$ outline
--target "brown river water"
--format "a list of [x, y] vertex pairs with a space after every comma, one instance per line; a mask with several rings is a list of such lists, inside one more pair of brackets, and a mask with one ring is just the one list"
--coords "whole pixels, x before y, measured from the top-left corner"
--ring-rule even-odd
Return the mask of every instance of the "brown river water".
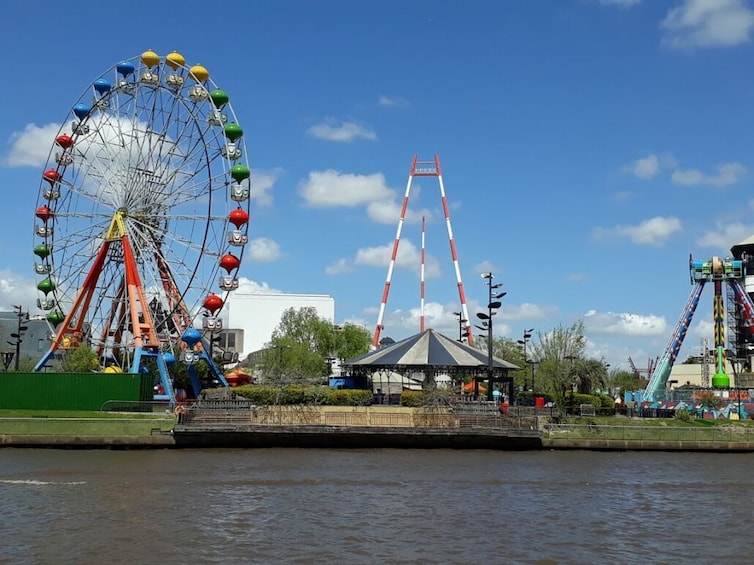
[[0, 454], [0, 564], [132, 564], [335, 563], [339, 564], [612, 563], [753, 563], [754, 454], [449, 451], [445, 450], [380, 450], [250, 449], [109, 451], [1, 448]]

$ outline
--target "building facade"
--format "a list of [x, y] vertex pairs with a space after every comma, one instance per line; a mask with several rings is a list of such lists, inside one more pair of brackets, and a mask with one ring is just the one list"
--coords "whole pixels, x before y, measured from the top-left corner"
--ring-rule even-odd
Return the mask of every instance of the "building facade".
[[[0, 311], [0, 370], [15, 369], [16, 363], [15, 355], [18, 346], [20, 366], [28, 365], [30, 361], [36, 363], [49, 348], [51, 343], [52, 331], [48, 322], [42, 317], [28, 317], [28, 311], [17, 312], [13, 311]], [[18, 334], [18, 338], [11, 334]]]
[[227, 319], [221, 338], [226, 340], [227, 350], [239, 353], [239, 358], [243, 359], [252, 352], [262, 349], [270, 342], [273, 332], [278, 325], [284, 312], [290, 308], [297, 309], [311, 307], [315, 309], [319, 317], [334, 322], [335, 310], [335, 302], [333, 297], [319, 294], [245, 293], [239, 290], [231, 293], [225, 306]]

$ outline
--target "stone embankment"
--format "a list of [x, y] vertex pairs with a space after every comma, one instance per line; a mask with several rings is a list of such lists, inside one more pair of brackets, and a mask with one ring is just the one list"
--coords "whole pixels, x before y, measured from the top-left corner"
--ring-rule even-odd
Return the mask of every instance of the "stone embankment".
[[485, 412], [415, 409], [387, 406], [357, 407], [281, 407], [231, 406], [219, 404], [208, 407], [194, 406], [180, 413], [172, 430], [153, 428], [151, 432], [138, 435], [97, 434], [9, 433], [0, 426], [0, 446], [93, 449], [200, 448], [215, 447], [261, 448], [280, 447], [325, 448], [385, 448], [527, 450], [578, 450], [754, 452], [754, 431], [742, 426], [682, 427], [645, 425], [633, 420], [622, 426], [574, 425], [551, 424], [548, 418], [528, 415]]

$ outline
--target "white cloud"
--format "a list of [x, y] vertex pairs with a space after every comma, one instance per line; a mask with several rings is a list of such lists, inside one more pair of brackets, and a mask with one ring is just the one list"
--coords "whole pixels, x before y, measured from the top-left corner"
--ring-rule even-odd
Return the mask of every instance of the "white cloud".
[[[371, 202], [367, 208], [367, 213], [370, 219], [378, 223], [387, 224], [397, 224], [399, 218], [403, 202], [399, 203], [394, 199]], [[432, 220], [432, 212], [427, 209], [423, 209], [416, 211], [408, 208], [404, 220], [407, 223], [419, 223], [424, 216], [427, 221]]]
[[490, 261], [485, 260], [481, 262], [474, 265], [472, 269], [475, 274], [480, 275], [483, 273], [492, 273], [495, 275], [500, 275], [500, 268], [498, 267]]
[[341, 258], [331, 265], [330, 265], [325, 268], [325, 273], [330, 275], [345, 274], [354, 270], [345, 258]]
[[38, 292], [36, 289], [36, 282], [30, 277], [18, 274], [8, 270], [0, 270], [0, 310], [11, 311], [13, 305], [20, 305], [24, 311], [30, 310], [33, 316], [35, 307], [31, 308], [30, 305], [36, 305], [36, 300], [38, 296]]
[[739, 223], [732, 223], [728, 224], [717, 224], [715, 231], [708, 231], [703, 234], [696, 240], [696, 244], [703, 247], [715, 248], [727, 251], [730, 247], [739, 243], [750, 237], [754, 234], [754, 225], [750, 225]]
[[382, 200], [391, 200], [395, 198], [395, 192], [386, 186], [384, 175], [377, 173], [369, 175], [362, 175], [342, 173], [331, 169], [324, 171], [313, 171], [309, 173], [308, 181], [301, 183], [298, 190], [299, 194], [305, 201], [307, 205], [315, 207], [351, 207], [363, 205]]
[[623, 168], [623, 171], [632, 174], [638, 178], [644, 180], [650, 179], [657, 175], [662, 169], [675, 168], [676, 162], [672, 155], [664, 154], [660, 155], [652, 153], [636, 160]]
[[11, 133], [10, 140], [11, 148], [9, 153], [3, 160], [4, 165], [12, 167], [26, 166], [35, 167], [44, 167], [61, 125], [53, 122], [43, 126], [38, 126], [32, 123], [27, 125], [23, 131]]
[[345, 142], [349, 142], [359, 138], [374, 140], [378, 137], [371, 129], [353, 122], [343, 122], [336, 124], [329, 122], [313, 125], [307, 130], [307, 134], [313, 137], [330, 141]]
[[[392, 256], [393, 246], [392, 242], [383, 246], [358, 249], [354, 263], [360, 265], [383, 267], [387, 267]], [[401, 239], [395, 262], [395, 267], [405, 269], [415, 273], [419, 275], [421, 266], [421, 252], [409, 239]], [[425, 254], [425, 279], [430, 279], [440, 277], [441, 271], [437, 259], [430, 255]]]
[[625, 313], [616, 313], [612, 312], [600, 313], [594, 310], [590, 310], [584, 314], [584, 319], [588, 332], [600, 335], [617, 335], [637, 337], [650, 336], [664, 336], [668, 334], [670, 328], [662, 316]]
[[275, 183], [282, 174], [283, 170], [279, 168], [268, 171], [253, 170], [252, 182], [251, 199], [257, 204], [261, 206], [270, 206], [273, 202], [271, 191]]
[[651, 154], [643, 158], [637, 159], [632, 165], [631, 170], [634, 175], [641, 179], [648, 179], [654, 177], [659, 172], [660, 168], [659, 158], [655, 154]]
[[243, 294], [282, 294], [281, 290], [272, 288], [265, 282], [259, 283], [245, 277], [239, 277], [239, 287], [237, 292]]
[[271, 239], [262, 237], [254, 239], [249, 242], [249, 249], [251, 260], [260, 263], [272, 262], [278, 259], [281, 255], [279, 244]]
[[672, 217], [659, 217], [659, 216], [644, 221], [634, 226], [617, 226], [611, 229], [605, 228], [595, 228], [594, 235], [597, 240], [602, 240], [611, 237], [627, 237], [634, 243], [640, 245], [646, 245], [659, 246], [665, 243], [670, 236], [683, 228], [681, 222], [678, 218]]
[[639, 4], [642, 0], [599, 0], [600, 4], [609, 6], [612, 5], [623, 7], [630, 7]]
[[509, 303], [505, 297], [502, 301], [502, 305], [498, 313], [498, 318], [513, 321], [528, 321], [550, 319], [556, 317], [558, 311], [557, 307], [539, 305], [526, 302], [519, 304]]
[[673, 48], [708, 47], [721, 47], [737, 45], [748, 41], [750, 32], [754, 24], [754, 12], [741, 0], [684, 0], [683, 4], [669, 10], [660, 25], [665, 32], [663, 43]]
[[410, 105], [409, 101], [403, 98], [399, 97], [391, 97], [383, 95], [379, 97], [378, 102], [380, 106], [389, 107], [405, 108]]
[[695, 169], [681, 170], [674, 171], [671, 178], [673, 183], [686, 186], [699, 185], [708, 185], [717, 187], [721, 187], [737, 183], [742, 176], [746, 174], [747, 170], [742, 164], [735, 162], [720, 164], [717, 168], [717, 174], [713, 175], [707, 175]]

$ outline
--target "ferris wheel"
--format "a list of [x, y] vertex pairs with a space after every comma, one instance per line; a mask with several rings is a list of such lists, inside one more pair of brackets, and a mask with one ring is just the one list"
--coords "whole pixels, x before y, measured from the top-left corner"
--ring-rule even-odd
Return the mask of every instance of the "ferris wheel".
[[39, 371], [84, 344], [95, 350], [105, 370], [135, 373], [152, 371], [159, 375], [159, 398], [175, 399], [169, 367], [178, 360], [187, 363], [196, 394], [201, 386], [192, 367], [203, 358], [220, 384], [228, 384], [207, 352], [210, 337], [223, 327], [218, 315], [231, 291], [235, 290], [248, 230], [251, 180], [243, 134], [226, 92], [218, 88], [203, 65], [189, 66], [177, 51], [162, 57], [150, 49], [138, 57], [119, 62], [94, 81], [72, 107], [54, 142], [41, 180], [35, 216], [35, 270], [39, 295], [37, 302], [53, 329], [50, 348], [34, 368]]

